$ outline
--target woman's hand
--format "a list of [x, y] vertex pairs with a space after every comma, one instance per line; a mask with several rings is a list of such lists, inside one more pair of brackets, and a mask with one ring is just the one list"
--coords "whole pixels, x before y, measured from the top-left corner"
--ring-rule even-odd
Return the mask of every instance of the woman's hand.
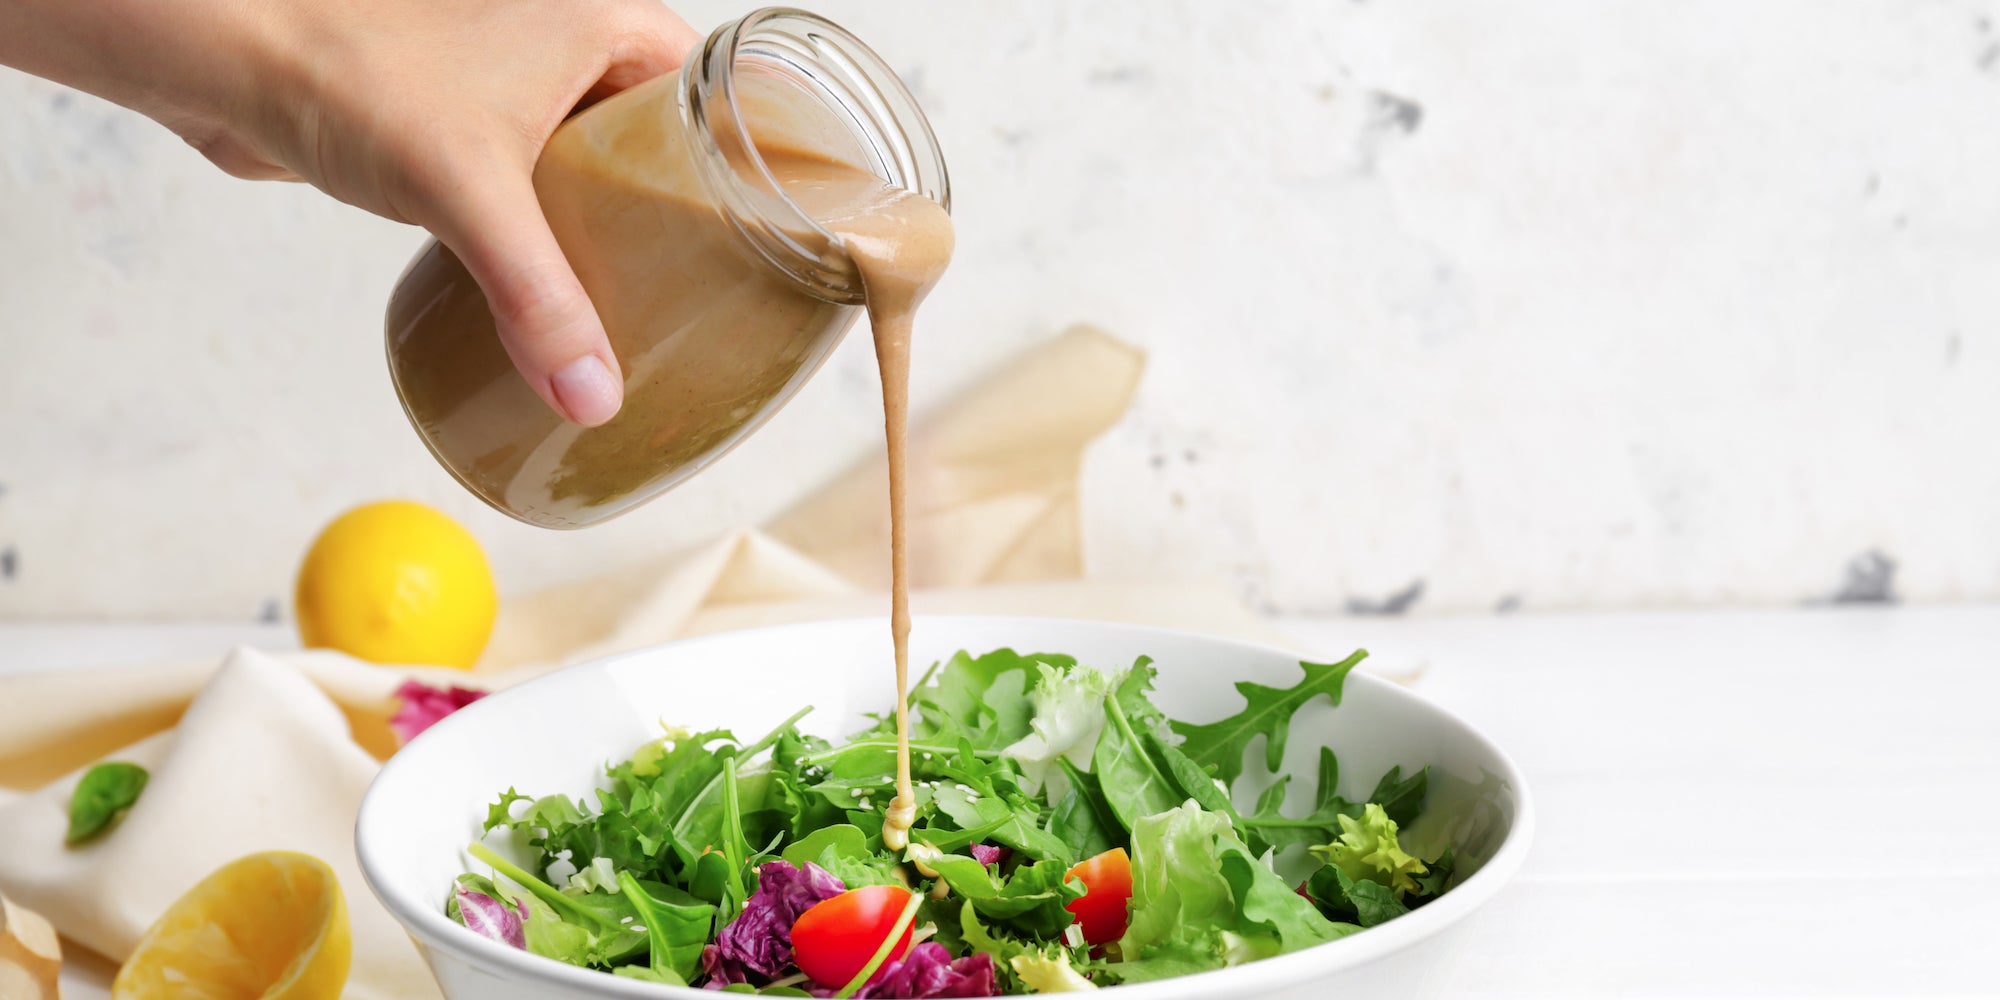
[[0, 0], [0, 61], [133, 107], [167, 125], [224, 170], [242, 178], [303, 180], [350, 204], [428, 229], [457, 254], [486, 293], [502, 341], [522, 375], [558, 413], [588, 427], [610, 420], [622, 402], [622, 378], [597, 315], [553, 238], [531, 187], [532, 168], [552, 131], [578, 106], [678, 67], [700, 37], [657, 0], [99, 0]]

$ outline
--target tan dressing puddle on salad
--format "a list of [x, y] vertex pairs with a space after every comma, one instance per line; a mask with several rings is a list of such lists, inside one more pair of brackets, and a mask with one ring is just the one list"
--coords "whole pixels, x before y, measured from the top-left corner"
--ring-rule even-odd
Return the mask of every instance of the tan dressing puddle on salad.
[[873, 174], [820, 158], [768, 154], [765, 161], [787, 194], [815, 221], [842, 240], [862, 280], [883, 392], [891, 529], [892, 589], [891, 625], [895, 659], [897, 747], [896, 794], [885, 811], [882, 841], [893, 852], [905, 849], [916, 812], [910, 770], [908, 704], [908, 638], [909, 632], [906, 461], [910, 343], [915, 310], [942, 275], [953, 251], [954, 232], [948, 212], [926, 197], [889, 186]]

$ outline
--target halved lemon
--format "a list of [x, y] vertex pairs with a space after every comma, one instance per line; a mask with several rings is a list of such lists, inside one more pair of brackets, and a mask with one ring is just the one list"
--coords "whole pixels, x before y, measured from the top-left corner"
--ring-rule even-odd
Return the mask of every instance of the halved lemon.
[[337, 1000], [350, 972], [351, 940], [345, 900], [333, 871], [318, 858], [293, 852], [264, 852], [243, 857], [218, 869], [177, 900], [146, 933], [112, 984], [114, 1000]]

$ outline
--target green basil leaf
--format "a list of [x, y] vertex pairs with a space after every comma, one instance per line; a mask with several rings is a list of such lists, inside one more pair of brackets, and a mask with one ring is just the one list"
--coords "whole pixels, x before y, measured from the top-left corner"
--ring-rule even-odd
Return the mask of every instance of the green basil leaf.
[[72, 795], [69, 807], [69, 823], [64, 842], [73, 846], [101, 835], [137, 802], [149, 779], [149, 773], [139, 765], [122, 762], [108, 762], [94, 766], [81, 778]]

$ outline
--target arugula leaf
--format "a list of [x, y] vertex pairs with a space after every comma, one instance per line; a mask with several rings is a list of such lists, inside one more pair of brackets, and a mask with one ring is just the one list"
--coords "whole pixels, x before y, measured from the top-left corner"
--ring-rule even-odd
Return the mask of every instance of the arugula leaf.
[[1427, 794], [1428, 766], [1419, 769], [1407, 778], [1401, 777], [1401, 766], [1394, 767], [1381, 778], [1367, 801], [1381, 806], [1391, 821], [1400, 826], [1412, 822], [1420, 812]]
[[1322, 747], [1314, 800], [1308, 814], [1297, 818], [1286, 816], [1281, 809], [1291, 775], [1281, 776], [1261, 797], [1254, 812], [1241, 818], [1241, 825], [1246, 832], [1246, 842], [1259, 853], [1300, 843], [1315, 844], [1328, 842], [1339, 835], [1338, 819], [1342, 816], [1359, 817], [1362, 806], [1339, 796], [1336, 791], [1339, 770], [1336, 756], [1330, 748]]
[[1346, 659], [1329, 665], [1301, 661], [1306, 678], [1290, 689], [1280, 689], [1245, 681], [1234, 685], [1247, 704], [1238, 714], [1200, 726], [1178, 721], [1171, 722], [1173, 730], [1185, 739], [1181, 749], [1198, 764], [1213, 771], [1224, 783], [1232, 785], [1243, 769], [1244, 756], [1252, 739], [1260, 734], [1266, 738], [1265, 768], [1274, 773], [1281, 768], [1292, 718], [1298, 709], [1317, 696], [1325, 695], [1338, 706], [1345, 676], [1368, 655], [1360, 649]]
[[139, 765], [123, 762], [107, 762], [95, 765], [84, 774], [73, 791], [69, 805], [69, 821], [64, 843], [73, 846], [101, 835], [135, 804], [149, 781], [149, 772]]
[[739, 789], [734, 756], [724, 758], [721, 783], [722, 810], [719, 822], [723, 856], [727, 865], [724, 886], [725, 891], [720, 917], [725, 925], [739, 913], [750, 892], [743, 877], [750, 860], [751, 851], [742, 829], [742, 816], [738, 793]]
[[488, 814], [483, 826], [483, 831], [490, 831], [496, 827], [511, 824], [513, 820], [510, 815], [511, 804], [518, 801], [533, 801], [532, 797], [520, 794], [511, 785], [489, 809]]

